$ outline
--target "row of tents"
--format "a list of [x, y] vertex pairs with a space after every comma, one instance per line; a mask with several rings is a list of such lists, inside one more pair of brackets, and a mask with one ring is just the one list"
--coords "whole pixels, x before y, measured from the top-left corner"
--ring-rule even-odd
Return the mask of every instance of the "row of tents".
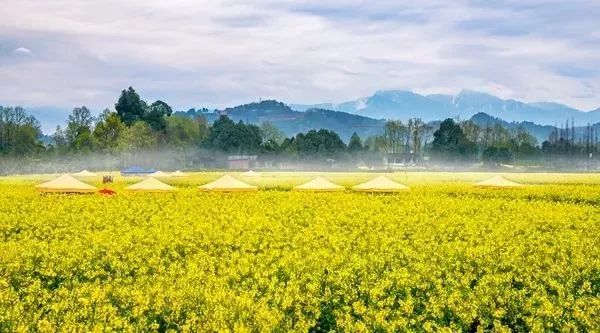
[[[133, 172], [129, 173], [125, 173], [127, 175], [136, 175], [156, 177], [164, 178], [173, 177], [186, 177], [186, 174], [179, 170], [171, 173], [167, 173], [162, 171], [155, 171], [153, 169], [151, 173], [142, 172], [144, 173], [137, 173]], [[72, 174], [73, 176], [78, 177], [94, 177], [99, 176], [95, 173], [91, 172], [87, 170], [82, 170], [82, 171]], [[121, 171], [121, 174], [124, 175], [124, 172], [125, 171]]]
[[[168, 173], [161, 171], [157, 171], [153, 169], [145, 169], [138, 166], [133, 166], [128, 168], [127, 168], [120, 171], [122, 176], [149, 176], [162, 178], [173, 177], [183, 177], [188, 175], [178, 170], [172, 173]], [[74, 175], [78, 176], [89, 176], [96, 175], [86, 170], [84, 170]], [[260, 175], [252, 170], [245, 172], [241, 174], [244, 176], [252, 177]]]
[[[70, 175], [63, 175], [53, 180], [37, 185], [36, 190], [43, 192], [76, 193], [89, 193], [96, 192], [97, 188], [78, 180]], [[217, 192], [240, 192], [257, 191], [258, 187], [239, 180], [229, 175], [226, 175], [214, 181], [197, 187], [202, 191]], [[380, 176], [371, 180], [353, 187], [353, 190], [361, 192], [397, 192], [409, 190], [408, 186], [396, 182], [384, 176]], [[293, 187], [293, 191], [325, 192], [342, 191], [346, 188], [331, 182], [321, 177], [318, 177], [306, 183]], [[176, 188], [161, 181], [153, 177], [149, 177], [137, 183], [124, 188], [127, 190], [132, 191], [157, 192], [167, 192], [176, 190]], [[511, 181], [500, 176], [496, 176], [487, 180], [473, 184], [479, 187], [491, 187], [498, 188], [517, 187], [522, 185]]]

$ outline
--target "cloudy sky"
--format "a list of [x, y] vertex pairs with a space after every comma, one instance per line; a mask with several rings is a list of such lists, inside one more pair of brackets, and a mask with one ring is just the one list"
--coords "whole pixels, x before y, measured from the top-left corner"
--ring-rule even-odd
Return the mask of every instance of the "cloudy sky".
[[218, 107], [269, 98], [295, 103], [340, 102], [367, 96], [380, 89], [407, 89], [422, 93], [455, 93], [464, 88], [483, 91], [502, 97], [531, 101], [553, 100], [588, 110], [600, 107], [600, 0], [513, 1], [379, 0], [320, 0], [298, 1], [274, 0], [191, 0], [175, 1], [153, 0], [80, 0], [2, 0], [0, 6], [0, 104], [11, 105], [71, 107], [82, 104], [97, 109], [113, 106], [121, 90], [131, 85], [147, 100], [161, 99], [178, 109], [203, 106]]

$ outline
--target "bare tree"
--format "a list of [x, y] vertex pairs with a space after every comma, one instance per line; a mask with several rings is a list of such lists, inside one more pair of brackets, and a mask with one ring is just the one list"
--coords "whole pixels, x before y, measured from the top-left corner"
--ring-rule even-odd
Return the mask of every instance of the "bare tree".
[[396, 159], [400, 154], [405, 152], [406, 146], [406, 140], [408, 131], [407, 126], [400, 121], [390, 120], [385, 123], [383, 130], [383, 134], [380, 141], [380, 147], [383, 151], [386, 154], [394, 159], [394, 164]]

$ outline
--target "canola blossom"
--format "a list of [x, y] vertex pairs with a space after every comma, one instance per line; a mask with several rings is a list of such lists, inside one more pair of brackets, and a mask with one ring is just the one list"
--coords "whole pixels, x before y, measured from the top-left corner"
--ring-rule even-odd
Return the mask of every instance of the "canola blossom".
[[[218, 178], [218, 174], [201, 174], [164, 181], [179, 188], [176, 192], [142, 193], [122, 190], [141, 179], [119, 179], [113, 186], [116, 196], [40, 194], [32, 187], [40, 180], [20, 176], [0, 180], [0, 332], [27, 331], [178, 331], [299, 332], [336, 331], [343, 332], [432, 331], [593, 331], [600, 327], [600, 181], [599, 177], [559, 175], [560, 184], [550, 184], [552, 178], [516, 176], [510, 178], [530, 182], [520, 189], [476, 189], [467, 181], [484, 179], [476, 174], [458, 180], [438, 174], [420, 175], [389, 175], [393, 179], [410, 185], [410, 191], [388, 194], [373, 194], [348, 191], [323, 193], [295, 192], [286, 190], [313, 178], [313, 174], [295, 177], [281, 173], [243, 179], [260, 187], [263, 191], [243, 193], [215, 193], [199, 191], [196, 186]], [[324, 175], [328, 179], [349, 188], [374, 176], [362, 174], [354, 176]]]

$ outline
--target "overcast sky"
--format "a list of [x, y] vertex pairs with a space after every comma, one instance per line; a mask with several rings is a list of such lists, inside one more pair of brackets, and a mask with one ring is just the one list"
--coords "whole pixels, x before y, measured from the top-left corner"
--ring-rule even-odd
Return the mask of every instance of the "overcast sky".
[[367, 96], [380, 89], [407, 89], [422, 93], [455, 93], [464, 88], [491, 93], [501, 97], [530, 101], [553, 100], [586, 110], [600, 108], [600, 0], [523, 1], [343, 0], [288, 1], [282, 0], [222, 1], [106, 0], [100, 1], [50, 0], [2, 0], [0, 9], [0, 104], [10, 105], [71, 107], [82, 104], [97, 109], [113, 106], [121, 90], [131, 85], [148, 101], [161, 99], [178, 109], [203, 106], [218, 107], [271, 98], [290, 103], [340, 102]]

